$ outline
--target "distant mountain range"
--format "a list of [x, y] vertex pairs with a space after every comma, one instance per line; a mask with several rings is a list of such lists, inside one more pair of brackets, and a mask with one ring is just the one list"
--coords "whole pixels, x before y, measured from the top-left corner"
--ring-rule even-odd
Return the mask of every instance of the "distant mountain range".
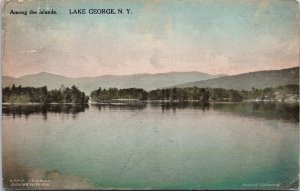
[[16, 78], [5, 76], [2, 77], [2, 83], [3, 87], [9, 86], [13, 84], [18, 85], [26, 86], [39, 87], [47, 85], [48, 89], [58, 89], [62, 85], [71, 87], [69, 86], [75, 85], [81, 90], [88, 94], [93, 90], [97, 89], [101, 86], [103, 88], [108, 88], [112, 87], [119, 88], [132, 88], [130, 87], [142, 88], [146, 90], [150, 90], [178, 85], [179, 84], [210, 79], [225, 75], [212, 75], [204, 73], [198, 72], [172, 72], [168, 73], [148, 74], [139, 74], [119, 76], [112, 75], [108, 75], [96, 77], [75, 78], [71, 78], [53, 74], [49, 73], [42, 72], [42, 73], [26, 75], [18, 78]]
[[191, 87], [195, 86], [199, 87], [222, 88], [240, 90], [249, 90], [253, 87], [258, 88], [272, 87], [289, 84], [299, 84], [299, 67], [279, 70], [261, 71], [242, 74], [229, 76], [223, 75], [214, 75], [198, 72], [176, 72], [153, 74], [138, 74], [122, 76], [108, 75], [95, 77], [77, 78], [71, 78], [43, 72], [42, 73], [27, 75], [17, 78], [5, 76], [2, 77], [2, 83], [3, 87], [9, 86], [13, 84], [17, 85], [37, 87], [46, 86], [50, 89], [58, 89], [62, 85], [71, 87], [70, 86], [74, 85], [87, 94], [100, 87], [105, 88], [115, 87], [116, 88], [132, 88], [130, 87], [142, 88], [146, 90], [151, 90], [159, 88], [174, 87]]
[[299, 67], [292, 68], [284, 69], [280, 70], [276, 70], [262, 71], [247, 73], [236, 75], [219, 77], [214, 79], [202, 80], [177, 85], [177, 87], [195, 87], [193, 86], [201, 87], [220, 88], [229, 89], [242, 90], [242, 89], [246, 90], [250, 90], [254, 87], [260, 89], [268, 87], [274, 87], [289, 84], [299, 84]]

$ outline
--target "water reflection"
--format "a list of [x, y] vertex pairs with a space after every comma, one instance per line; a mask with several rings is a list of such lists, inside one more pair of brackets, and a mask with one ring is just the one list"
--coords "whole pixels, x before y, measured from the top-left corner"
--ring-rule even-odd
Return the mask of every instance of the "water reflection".
[[91, 104], [92, 107], [96, 108], [100, 111], [108, 109], [109, 110], [142, 110], [146, 108], [147, 106], [147, 104], [143, 102], [136, 104]]
[[[242, 184], [251, 182], [274, 183], [282, 183], [279, 188], [286, 188], [298, 174], [299, 160], [299, 143], [298, 124], [289, 121], [298, 121], [299, 108], [298, 104], [236, 103], [212, 103], [208, 104], [194, 103], [146, 103], [135, 105], [94, 105], [86, 106], [76, 105], [24, 106], [4, 105], [2, 118], [3, 130], [4, 181], [16, 178], [45, 178], [47, 172], [56, 172], [50, 177], [55, 177], [54, 182], [72, 184], [72, 179], [64, 179], [62, 175], [69, 175], [86, 179], [97, 188], [125, 188], [140, 189], [144, 188], [163, 189], [245, 189]], [[23, 116], [14, 119], [6, 115]], [[77, 116], [77, 120], [67, 120], [72, 116]], [[46, 116], [47, 121], [43, 121], [42, 115]], [[31, 117], [24, 121], [24, 115]], [[21, 167], [28, 167], [25, 171]], [[8, 163], [13, 161], [16, 165]], [[89, 188], [86, 184], [84, 188]]]
[[273, 103], [253, 102], [245, 102], [241, 103], [216, 103], [212, 104], [212, 109], [213, 109], [224, 112], [228, 112], [237, 115], [253, 117], [256, 117], [270, 119], [280, 119], [285, 121], [292, 122], [296, 123], [299, 122], [299, 104], [297, 103], [290, 104], [288, 103]]
[[19, 117], [25, 116], [27, 119], [30, 115], [35, 114], [42, 114], [42, 115], [46, 121], [47, 119], [47, 113], [61, 113], [72, 114], [72, 118], [75, 119], [78, 112], [83, 112], [90, 107], [88, 106], [90, 105], [78, 104], [74, 105], [68, 104], [59, 104], [55, 105], [8, 105], [2, 106], [2, 115], [11, 116], [14, 118]]
[[[180, 102], [175, 103], [165, 102], [160, 104], [162, 111], [163, 112], [169, 110], [177, 111], [176, 110], [176, 109], [180, 110], [181, 109], [193, 108], [194, 109], [201, 109], [203, 111], [209, 110], [210, 106], [210, 104], [209, 103], [193, 102]], [[156, 105], [151, 105], [154, 106]]]
[[[230, 113], [234, 115], [263, 118], [270, 119], [278, 119], [296, 123], [299, 122], [299, 104], [277, 103], [246, 102], [240, 103], [211, 103], [189, 102], [172, 103], [168, 102], [139, 102], [141, 103], [129, 104], [109, 104], [105, 105], [97, 104], [92, 104], [91, 107], [95, 108], [99, 111], [112, 110], [143, 110], [147, 108], [152, 109], [156, 109], [160, 108], [163, 113], [168, 111], [172, 111], [176, 114], [176, 110], [190, 109], [201, 110], [204, 112], [207, 112], [211, 110], [216, 110], [222, 112]], [[13, 118], [25, 116], [26, 118], [33, 114], [41, 114], [46, 121], [47, 118], [47, 113], [61, 113], [72, 114], [72, 118], [76, 119], [77, 114], [80, 112], [84, 112], [89, 109], [89, 105], [65, 105], [3, 105], [2, 109], [3, 115], [12, 116]]]

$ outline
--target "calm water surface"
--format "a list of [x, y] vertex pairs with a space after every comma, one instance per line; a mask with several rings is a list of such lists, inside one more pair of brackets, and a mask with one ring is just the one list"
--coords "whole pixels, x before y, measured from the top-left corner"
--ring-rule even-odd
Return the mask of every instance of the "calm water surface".
[[33, 169], [42, 169], [48, 172], [57, 172], [61, 178], [70, 179], [69, 183], [73, 184], [71, 180], [78, 180], [70, 177], [81, 177], [94, 187], [99, 188], [142, 188], [165, 189], [224, 189], [228, 188], [247, 189], [258, 188], [262, 189], [279, 188], [287, 188], [294, 184], [299, 170], [299, 153], [298, 149], [299, 139], [299, 106], [292, 104], [229, 103], [208, 105], [188, 104], [166, 105], [156, 104], [144, 104], [137, 106], [101, 106], [97, 105], [79, 106], [3, 106], [2, 112], [5, 179], [20, 177], [35, 177], [28, 175], [28, 171], [37, 173]]

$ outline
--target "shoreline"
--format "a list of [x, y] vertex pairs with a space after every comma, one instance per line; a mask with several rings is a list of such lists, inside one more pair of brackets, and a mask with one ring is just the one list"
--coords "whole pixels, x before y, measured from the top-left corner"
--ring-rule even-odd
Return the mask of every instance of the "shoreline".
[[86, 105], [90, 103], [35, 103], [31, 102], [27, 103], [9, 103], [5, 102], [7, 103], [2, 103], [2, 105]]
[[114, 100], [114, 101], [95, 102], [83, 103], [35, 103], [31, 102], [27, 103], [2, 103], [3, 106], [14, 105], [136, 105], [152, 103], [169, 103], [173, 104], [188, 103], [198, 103], [207, 104], [220, 103], [224, 104], [243, 103], [279, 103], [294, 104], [299, 103], [299, 100], [288, 100], [284, 101], [274, 100], [244, 100], [239, 102], [223, 101], [213, 101], [203, 102], [196, 100], [186, 100], [182, 101], [174, 100], [176, 101], [164, 100], [117, 100], [119, 101]]

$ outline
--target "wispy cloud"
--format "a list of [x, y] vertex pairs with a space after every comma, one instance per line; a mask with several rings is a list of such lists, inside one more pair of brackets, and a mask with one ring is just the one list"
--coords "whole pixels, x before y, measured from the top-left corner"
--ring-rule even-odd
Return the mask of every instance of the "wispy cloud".
[[[74, 77], [112, 74], [153, 73], [175, 71], [190, 71], [194, 70], [210, 73], [222, 73], [233, 74], [264, 69], [277, 69], [298, 66], [299, 31], [298, 27], [299, 17], [297, 5], [295, 1], [265, 0], [243, 1], [232, 0], [224, 1], [200, 1], [196, 0], [180, 1], [104, 1], [67, 1], [56, 0], [44, 2], [32, 0], [21, 2], [11, 1], [5, 6], [4, 15], [4, 23], [5, 39], [3, 61], [3, 75], [17, 76], [45, 71]], [[133, 11], [133, 15], [81, 15], [73, 16], [69, 15], [67, 10], [71, 7], [75, 8], [100, 7], [129, 8]], [[9, 15], [9, 9], [36, 9], [37, 7], [44, 8], [56, 9], [59, 14], [50, 16], [25, 16]]]

